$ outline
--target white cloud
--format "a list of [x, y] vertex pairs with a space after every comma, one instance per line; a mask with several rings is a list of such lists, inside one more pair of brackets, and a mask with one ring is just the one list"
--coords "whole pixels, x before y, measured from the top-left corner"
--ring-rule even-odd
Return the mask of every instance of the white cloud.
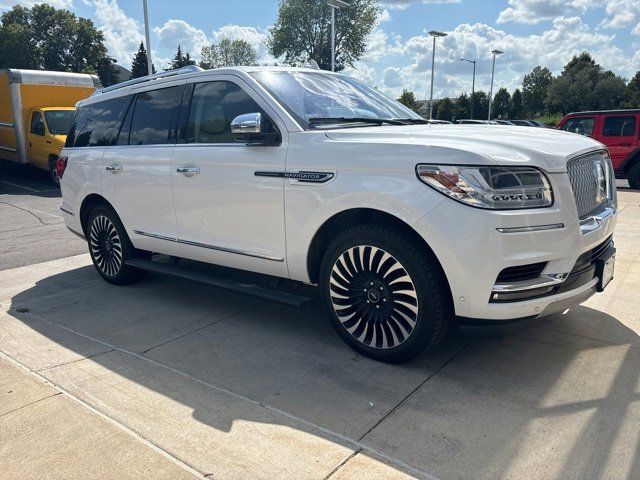
[[89, 3], [93, 5], [95, 10], [94, 19], [99, 29], [103, 32], [106, 46], [110, 56], [114, 57], [120, 65], [129, 68], [133, 57], [141, 41], [144, 41], [143, 27], [139, 22], [132, 18], [127, 16], [124, 11], [120, 8], [116, 0], [93, 0]]
[[179, 44], [183, 53], [189, 53], [191, 57], [199, 58], [202, 47], [209, 43], [205, 33], [182, 20], [170, 19], [165, 22], [162, 26], [153, 28], [153, 31], [157, 37], [159, 42], [159, 46], [163, 48], [167, 51], [176, 51]]
[[500, 12], [496, 23], [516, 22], [530, 24], [536, 24], [546, 20], [551, 20], [557, 17], [568, 15], [580, 15], [585, 13], [588, 7], [593, 5], [597, 0], [509, 0], [509, 7]]

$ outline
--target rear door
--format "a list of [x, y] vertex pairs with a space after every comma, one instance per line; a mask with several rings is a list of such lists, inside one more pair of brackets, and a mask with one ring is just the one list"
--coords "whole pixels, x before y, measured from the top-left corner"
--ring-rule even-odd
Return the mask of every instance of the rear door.
[[[186, 87], [191, 93], [190, 109], [184, 113], [185, 121], [181, 123], [184, 135], [174, 150], [172, 176], [174, 205], [177, 219], [178, 235], [185, 257], [217, 264], [250, 270], [273, 275], [287, 276], [285, 257], [284, 199], [283, 195], [287, 132], [269, 105], [239, 77], [219, 75], [215, 80], [192, 79]], [[231, 134], [230, 125], [235, 116], [248, 113], [260, 113], [267, 116], [280, 131], [283, 139], [281, 144], [274, 146], [250, 146], [236, 141]], [[261, 172], [276, 172], [270, 176], [262, 176]]]
[[171, 158], [175, 143], [178, 117], [185, 81], [162, 87], [140, 89], [132, 92], [115, 144], [106, 148], [103, 159], [103, 170], [101, 183], [103, 194], [113, 205], [121, 219], [133, 243], [137, 248], [174, 255], [179, 254], [176, 242], [176, 224], [171, 195]]
[[638, 124], [638, 116], [632, 115], [625, 115], [613, 114], [604, 116], [602, 127], [602, 137], [601, 141], [608, 147], [614, 166], [618, 165], [632, 153], [635, 149], [637, 144]]

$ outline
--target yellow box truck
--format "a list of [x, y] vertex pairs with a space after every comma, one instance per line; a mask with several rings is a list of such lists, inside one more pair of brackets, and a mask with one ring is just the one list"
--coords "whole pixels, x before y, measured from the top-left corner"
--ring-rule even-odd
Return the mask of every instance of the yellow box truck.
[[2, 69], [0, 73], [0, 159], [22, 163], [30, 163], [36, 167], [49, 170], [52, 182], [58, 184], [56, 165], [58, 156], [65, 143], [67, 131], [72, 120], [77, 102], [90, 96], [100, 85], [96, 75], [62, 72], [8, 69]]

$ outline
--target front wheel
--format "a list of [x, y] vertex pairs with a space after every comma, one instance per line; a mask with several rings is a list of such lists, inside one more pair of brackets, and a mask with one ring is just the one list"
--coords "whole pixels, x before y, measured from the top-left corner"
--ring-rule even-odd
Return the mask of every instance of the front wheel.
[[630, 168], [627, 176], [629, 184], [631, 188], [636, 190], [640, 190], [640, 161], [636, 161], [635, 165]]
[[88, 220], [86, 230], [88, 246], [93, 263], [97, 271], [107, 282], [118, 285], [128, 284], [140, 277], [141, 272], [127, 265], [126, 261], [137, 256], [136, 251], [129, 239], [123, 226], [114, 210], [106, 206], [98, 206], [92, 211]]
[[393, 363], [401, 362], [414, 357], [426, 348], [434, 346], [444, 337], [451, 322], [450, 294], [444, 275], [435, 257], [417, 240], [391, 226], [361, 225], [347, 230], [337, 237], [326, 252], [321, 269], [320, 280], [326, 309], [332, 324], [343, 340], [358, 352], [378, 360]]
[[57, 173], [57, 158], [50, 158], [49, 161], [49, 170], [48, 168], [50, 180], [55, 187], [60, 187], [60, 180]]

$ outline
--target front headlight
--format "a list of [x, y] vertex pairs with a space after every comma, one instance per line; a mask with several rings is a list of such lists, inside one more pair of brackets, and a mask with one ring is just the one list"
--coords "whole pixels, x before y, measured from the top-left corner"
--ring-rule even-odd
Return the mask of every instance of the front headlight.
[[429, 186], [458, 201], [475, 207], [489, 209], [515, 209], [547, 207], [553, 205], [553, 196], [551, 187], [547, 178], [540, 170], [532, 167], [522, 167], [431, 165], [421, 164], [416, 167], [417, 177]]

